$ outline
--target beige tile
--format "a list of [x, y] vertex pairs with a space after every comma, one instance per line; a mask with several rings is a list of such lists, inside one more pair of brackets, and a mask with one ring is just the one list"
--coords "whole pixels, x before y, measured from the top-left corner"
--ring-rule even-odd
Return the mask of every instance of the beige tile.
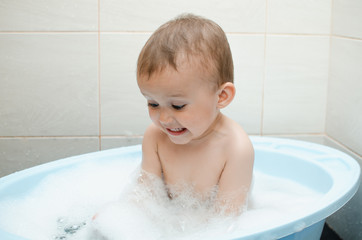
[[362, 1], [358, 0], [333, 0], [333, 22], [332, 20], [333, 31], [332, 29], [333, 34], [345, 36], [358, 38], [362, 38]]
[[134, 136], [130, 137], [102, 137], [101, 140], [101, 149], [104, 150], [113, 148], [117, 148], [126, 146], [130, 146], [135, 145], [142, 144], [142, 141], [143, 137], [141, 136]]
[[44, 163], [76, 155], [97, 151], [99, 150], [99, 145], [98, 138], [0, 138], [0, 177], [18, 171]]
[[330, 34], [331, 10], [331, 0], [306, 1], [294, 0], [268, 0], [267, 25], [267, 31], [270, 33], [297, 33], [320, 34]]
[[139, 135], [143, 134], [146, 128], [150, 123], [146, 101], [138, 89], [136, 78], [136, 67], [138, 55], [145, 42], [146, 42], [150, 34], [102, 34], [101, 37], [101, 119], [102, 128], [101, 126], [102, 135]]
[[237, 90], [236, 95], [232, 103], [221, 111], [239, 123], [250, 134], [260, 134], [262, 106], [262, 90], [264, 59], [264, 36], [240, 35], [230, 34], [228, 37], [233, 57], [234, 65], [234, 82]]
[[320, 133], [324, 132], [325, 120], [326, 96], [328, 73], [329, 37], [303, 36], [268, 36], [267, 40], [266, 59], [266, 73], [264, 89], [264, 100], [263, 133], [267, 134], [306, 133]]
[[98, 100], [97, 65], [97, 34], [0, 34], [0, 71], [1, 75], [0, 82], [0, 136], [47, 136], [98, 135]]
[[30, 1], [26, 0], [18, 0], [14, 1], [10, 0], [4, 0], [0, 2], [0, 31], [98, 31], [98, 0], [34, 0]]
[[265, 18], [266, 0], [231, 0], [227, 1], [211, 0], [202, 0], [198, 1], [182, 0], [171, 1], [165, 0], [141, 1], [123, 0], [125, 1], [101, 1], [101, 31], [153, 31], [162, 24], [180, 14], [185, 13], [192, 13], [212, 19], [223, 27], [225, 31], [234, 32], [265, 32]]
[[328, 135], [341, 142], [362, 156], [362, 146], [361, 142], [362, 132], [362, 75], [362, 70], [361, 66], [362, 60], [362, 41], [338, 38], [332, 38], [331, 53], [330, 78], [328, 86], [328, 93], [327, 116], [326, 130]]

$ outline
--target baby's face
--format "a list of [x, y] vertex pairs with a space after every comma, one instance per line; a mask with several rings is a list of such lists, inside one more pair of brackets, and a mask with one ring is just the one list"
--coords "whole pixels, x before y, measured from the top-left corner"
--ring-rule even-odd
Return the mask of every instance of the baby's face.
[[213, 125], [217, 117], [220, 112], [217, 106], [218, 100], [218, 90], [213, 87], [210, 79], [206, 79], [205, 74], [198, 67], [187, 64], [182, 64], [177, 71], [170, 67], [165, 68], [164, 70], [158, 73], [154, 73], [149, 79], [148, 76], [139, 78], [138, 83], [140, 90], [147, 100], [150, 119], [165, 133], [166, 133], [171, 141], [176, 144], [188, 144], [195, 140], [199, 140], [207, 136], [212, 131]]

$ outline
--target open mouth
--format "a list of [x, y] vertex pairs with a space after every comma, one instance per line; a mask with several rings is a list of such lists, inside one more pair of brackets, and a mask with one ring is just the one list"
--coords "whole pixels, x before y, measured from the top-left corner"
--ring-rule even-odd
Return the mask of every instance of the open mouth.
[[172, 128], [167, 128], [168, 133], [170, 133], [172, 135], [177, 136], [183, 134], [185, 132], [186, 132], [187, 129], [185, 128], [174, 128], [170, 129]]

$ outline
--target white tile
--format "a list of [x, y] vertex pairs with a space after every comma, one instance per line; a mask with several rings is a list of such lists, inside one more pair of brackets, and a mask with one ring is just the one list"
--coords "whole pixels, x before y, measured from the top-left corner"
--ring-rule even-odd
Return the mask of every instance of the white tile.
[[333, 24], [332, 22], [333, 29], [333, 34], [345, 36], [358, 38], [362, 38], [362, 1], [358, 0], [333, 0]]
[[198, 1], [184, 0], [168, 1], [170, 0], [137, 1], [127, 0], [119, 1], [113, 0], [101, 1], [100, 19], [102, 31], [153, 31], [167, 21], [183, 13], [192, 13], [206, 17], [211, 19], [218, 23], [225, 31], [234, 32], [265, 32], [265, 18], [266, 0], [230, 0], [226, 1], [212, 0], [202, 0]]
[[101, 39], [101, 125], [102, 135], [138, 135], [143, 134], [146, 128], [150, 123], [147, 105], [145, 98], [141, 94], [137, 85], [136, 76], [136, 68], [138, 55], [150, 35], [148, 34], [102, 34]]
[[76, 155], [97, 151], [99, 150], [99, 142], [97, 137], [89, 138], [63, 138], [0, 138], [0, 177], [18, 171], [44, 163]]
[[362, 156], [362, 146], [361, 142], [362, 132], [362, 70], [362, 41], [338, 38], [332, 38], [331, 55], [330, 78], [328, 86], [327, 124], [327, 134], [344, 144]]
[[267, 23], [267, 31], [271, 33], [297, 33], [320, 34], [330, 34], [331, 10], [331, 0], [317, 0], [311, 1], [289, 0], [268, 0]]
[[233, 57], [234, 65], [234, 81], [236, 88], [236, 95], [232, 103], [221, 111], [236, 121], [250, 134], [260, 134], [262, 106], [262, 89], [264, 61], [264, 36], [240, 35], [236, 35], [232, 34], [227, 36], [229, 41]]
[[0, 136], [47, 136], [98, 135], [98, 114], [97, 51], [97, 34], [0, 34], [0, 71], [1, 75], [0, 82]]
[[18, 0], [14, 1], [10, 0], [0, 1], [0, 31], [81, 31], [98, 31], [98, 0], [41, 0]]
[[319, 133], [324, 132], [325, 120], [326, 96], [328, 70], [329, 38], [312, 36], [308, 37], [304, 36], [267, 36], [266, 59], [266, 73], [264, 89], [264, 104], [263, 127], [263, 133], [267, 134], [304, 133]]

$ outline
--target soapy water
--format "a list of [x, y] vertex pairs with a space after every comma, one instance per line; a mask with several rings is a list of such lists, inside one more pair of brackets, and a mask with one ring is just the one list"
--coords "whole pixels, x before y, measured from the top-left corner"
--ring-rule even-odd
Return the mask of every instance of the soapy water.
[[[97, 164], [82, 164], [74, 168], [50, 175], [28, 194], [20, 198], [8, 198], [0, 201], [0, 228], [11, 233], [30, 239], [79, 240], [145, 239], [149, 240], [158, 239], [227, 239], [227, 236], [237, 231], [271, 228], [289, 221], [291, 217], [295, 217], [306, 212], [322, 195], [304, 186], [290, 180], [280, 178], [255, 171], [253, 181], [253, 186], [249, 199], [247, 209], [238, 217], [227, 216], [218, 214], [212, 206], [217, 188], [210, 190], [207, 197], [194, 195], [192, 189], [183, 187], [183, 191], [173, 195], [172, 201], [161, 179], [143, 172], [139, 171], [139, 162], [128, 164], [120, 161], [116, 162]], [[145, 174], [148, 179], [147, 184], [138, 184], [139, 174]], [[305, 226], [298, 226], [298, 230], [302, 230]], [[96, 213], [96, 218], [91, 220]]]

